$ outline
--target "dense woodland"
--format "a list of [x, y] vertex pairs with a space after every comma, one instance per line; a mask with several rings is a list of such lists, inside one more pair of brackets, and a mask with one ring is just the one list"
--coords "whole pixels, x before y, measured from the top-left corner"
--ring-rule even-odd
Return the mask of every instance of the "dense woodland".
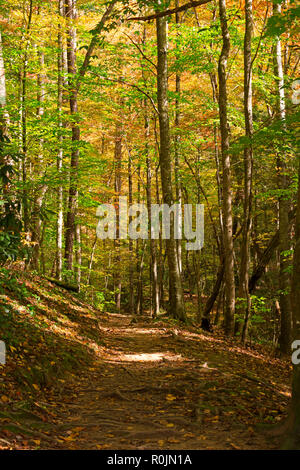
[[[8, 0], [0, 4], [0, 271], [2, 290], [20, 275], [41, 277], [105, 314], [130, 315], [132, 325], [147, 317], [149, 329], [160, 320], [178, 328], [192, 328], [212, 338], [219, 336], [242, 348], [260, 347], [274, 358], [292, 356], [291, 342], [300, 338], [300, 210], [298, 126], [300, 97], [299, 64], [299, 7], [295, 0], [152, 0]], [[203, 204], [205, 212], [205, 237], [203, 249], [195, 251], [186, 250], [186, 240], [176, 240], [172, 229], [170, 239], [136, 239], [101, 240], [96, 236], [97, 208], [100, 204], [114, 204], [118, 213], [119, 196], [126, 196], [130, 204], [145, 203], [150, 218], [152, 204]], [[300, 366], [294, 365], [292, 404], [284, 428], [289, 437], [285, 447], [300, 448]]]

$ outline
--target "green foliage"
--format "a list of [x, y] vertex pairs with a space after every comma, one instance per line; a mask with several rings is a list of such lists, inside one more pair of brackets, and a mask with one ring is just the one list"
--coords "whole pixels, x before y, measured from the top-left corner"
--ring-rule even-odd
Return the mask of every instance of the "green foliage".
[[99, 311], [104, 312], [109, 312], [113, 311], [115, 306], [115, 302], [114, 298], [115, 292], [108, 291], [104, 292], [100, 291], [101, 292], [95, 292], [94, 295], [94, 305]]
[[13, 261], [17, 259], [17, 258], [20, 253], [20, 238], [19, 236], [12, 233], [8, 233], [6, 232], [0, 231], [0, 264], [4, 264], [7, 260]]
[[[268, 19], [267, 27], [266, 29], [265, 36], [269, 36], [274, 37], [279, 36], [283, 34], [287, 31], [291, 32], [291, 30], [296, 29], [299, 22], [300, 12], [300, 7], [295, 0], [290, 0], [290, 8], [285, 11], [281, 15], [276, 13]], [[280, 0], [276, 3], [282, 3]]]
[[12, 195], [8, 189], [12, 183], [15, 172], [14, 165], [17, 161], [17, 156], [13, 152], [9, 141], [0, 128], [0, 264], [4, 264], [7, 260], [14, 261], [20, 253], [21, 247], [21, 237], [20, 239], [21, 223], [18, 211], [19, 205], [16, 197]]
[[267, 305], [267, 299], [261, 296], [251, 295], [251, 308], [253, 313], [253, 317], [257, 316], [257, 318], [264, 314], [269, 312], [271, 310], [270, 309]]
[[6, 290], [13, 292], [15, 296], [21, 300], [25, 298], [29, 295], [27, 290], [25, 284], [21, 282], [16, 278], [15, 273], [5, 268], [0, 268], [0, 292], [1, 294], [5, 293]]

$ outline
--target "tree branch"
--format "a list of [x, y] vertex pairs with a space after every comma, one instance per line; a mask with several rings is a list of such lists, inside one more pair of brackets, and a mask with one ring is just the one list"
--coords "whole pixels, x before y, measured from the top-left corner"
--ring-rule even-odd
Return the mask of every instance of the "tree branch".
[[79, 75], [78, 86], [79, 88], [79, 84], [80, 78], [83, 78], [86, 72], [90, 62], [91, 57], [97, 44], [99, 34], [100, 34], [114, 7], [118, 0], [113, 0], [108, 6], [101, 19], [94, 29], [90, 31], [93, 35], [93, 38], [92, 38], [85, 55], [84, 61], [79, 71]]
[[[155, 63], [149, 58], [146, 55], [141, 48], [129, 35], [124, 32], [123, 34], [128, 38], [131, 42], [138, 50], [144, 59], [148, 62], [157, 70], [157, 67]], [[156, 76], [156, 73], [152, 70], [150, 69], [152, 73]]]
[[203, 5], [211, 2], [213, 0], [201, 0], [197, 1], [191, 1], [179, 7], [170, 9], [152, 14], [147, 16], [131, 17], [127, 19], [129, 20], [133, 20], [148, 21], [154, 19], [172, 15], [172, 14], [177, 13], [188, 10], [188, 9]]
[[122, 84], [135, 89], [139, 91], [141, 93], [148, 98], [154, 110], [158, 115], [159, 113], [157, 107], [153, 99], [148, 93], [143, 90], [138, 86], [134, 84], [127, 82], [122, 79], [115, 79], [108, 77], [102, 76], [96, 73], [92, 72], [90, 72], [94, 75], [103, 80], [107, 80], [113, 82]]

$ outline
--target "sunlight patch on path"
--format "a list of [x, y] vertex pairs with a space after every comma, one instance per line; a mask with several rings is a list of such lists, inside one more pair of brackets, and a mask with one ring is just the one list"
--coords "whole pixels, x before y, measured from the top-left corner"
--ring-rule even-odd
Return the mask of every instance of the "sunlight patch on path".
[[171, 353], [164, 353], [159, 352], [155, 353], [150, 353], [128, 354], [124, 354], [118, 355], [120, 356], [113, 361], [114, 362], [150, 362], [173, 361], [183, 361], [183, 359], [181, 355], [175, 355]]

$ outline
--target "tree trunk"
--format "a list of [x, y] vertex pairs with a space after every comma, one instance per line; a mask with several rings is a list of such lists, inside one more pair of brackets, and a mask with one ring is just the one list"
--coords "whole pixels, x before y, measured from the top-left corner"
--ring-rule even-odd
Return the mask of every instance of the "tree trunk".
[[[135, 311], [134, 287], [134, 264], [132, 263], [133, 257], [133, 241], [130, 237], [129, 242], [129, 255], [130, 259], [129, 261], [130, 265], [129, 266], [129, 311], [131, 315], [134, 315]], [[132, 159], [130, 150], [128, 148], [128, 182], [129, 206], [131, 206], [133, 202], [133, 196], [132, 191], [133, 193], [132, 172]], [[131, 223], [132, 218], [131, 216], [128, 223]]]
[[78, 288], [78, 292], [80, 292], [81, 274], [82, 253], [81, 242], [81, 228], [80, 224], [76, 224], [75, 234], [76, 244], [76, 281]]
[[[158, 256], [157, 255], [158, 261], [158, 274], [159, 294], [159, 300], [160, 308], [164, 308], [164, 267], [163, 244], [162, 235], [160, 231], [159, 237]], [[159, 176], [159, 168], [157, 168], [155, 173], [156, 191], [156, 202], [159, 206], [160, 205]]]
[[114, 275], [115, 297], [116, 306], [118, 311], [120, 312], [121, 306], [121, 291], [122, 287], [121, 278], [121, 263], [120, 242], [119, 235], [120, 237], [119, 215], [120, 217], [119, 197], [121, 194], [122, 176], [121, 178], [122, 156], [122, 141], [123, 137], [122, 132], [122, 126], [118, 118], [117, 124], [116, 122], [115, 137], [114, 162], [115, 162], [115, 190], [116, 200], [115, 198], [117, 223], [116, 238], [114, 242], [115, 252], [115, 271]]
[[39, 194], [35, 198], [33, 205], [31, 216], [31, 222], [32, 230], [31, 241], [33, 244], [32, 254], [30, 262], [30, 267], [38, 272], [39, 266], [39, 262], [41, 242], [41, 229], [42, 225], [41, 214], [41, 210], [45, 194], [48, 186], [44, 185], [41, 190], [38, 190]]
[[252, 0], [246, 0], [245, 5], [245, 21], [244, 54], [244, 107], [245, 135], [247, 139], [247, 143], [244, 149], [244, 210], [243, 235], [241, 245], [241, 255], [238, 298], [241, 304], [240, 309], [241, 313], [245, 308], [245, 316], [242, 334], [242, 343], [246, 341], [251, 308], [251, 299], [249, 291], [250, 248], [250, 242], [252, 219], [252, 184], [253, 162], [253, 154], [251, 141], [253, 132], [252, 94], [252, 55], [251, 51], [253, 27], [252, 4]]
[[[291, 249], [291, 244], [289, 228], [289, 218], [290, 202], [285, 192], [288, 188], [289, 184], [288, 178], [286, 174], [286, 154], [278, 150], [276, 163], [277, 167], [278, 188], [281, 194], [278, 200], [279, 208], [279, 253], [280, 261], [279, 284], [280, 294], [279, 299], [281, 315], [280, 350], [284, 353], [289, 354], [291, 341], [292, 327], [292, 315], [290, 297], [290, 289], [291, 285], [289, 271], [290, 263], [288, 258], [285, 253]], [[278, 111], [282, 124], [283, 130], [285, 127], [285, 116], [286, 112], [285, 107], [284, 77], [283, 72], [281, 41], [277, 38], [275, 50], [275, 55], [274, 59], [275, 65], [274, 70], [276, 78], [278, 99]], [[281, 5], [274, 3], [274, 14], [281, 14]]]
[[9, 115], [6, 108], [7, 102], [7, 98], [5, 74], [5, 69], [3, 57], [2, 42], [2, 36], [0, 30], [0, 144], [1, 148], [0, 155], [0, 169], [2, 165], [7, 168], [2, 176], [2, 189], [4, 197], [4, 203], [3, 207], [5, 219], [5, 227], [7, 231], [19, 231], [20, 227], [15, 226], [15, 221], [18, 217], [18, 210], [16, 202], [11, 189], [11, 179], [13, 171], [14, 162], [10, 156], [6, 154], [3, 150], [5, 147], [5, 142], [9, 141], [10, 133], [9, 131], [10, 123]]
[[[143, 280], [144, 258], [144, 241], [141, 245], [141, 240], [137, 238], [136, 243], [136, 261], [137, 283], [137, 289], [136, 298], [135, 313], [140, 316], [143, 312]], [[137, 202], [140, 203], [141, 199], [141, 182], [140, 184], [141, 176], [141, 168], [139, 162], [137, 172], [138, 182], [137, 186], [138, 194]]]
[[[63, 257], [63, 193], [62, 178], [63, 156], [63, 150], [62, 146], [63, 142], [63, 136], [62, 132], [63, 128], [63, 120], [62, 116], [64, 84], [65, 77], [64, 62], [64, 48], [61, 23], [58, 26], [58, 59], [57, 63], [58, 73], [58, 80], [57, 84], [58, 88], [57, 102], [58, 116], [58, 129], [59, 127], [58, 142], [57, 169], [59, 182], [57, 190], [57, 204], [56, 249], [56, 277], [60, 282], [62, 279]], [[59, 0], [58, 7], [58, 12], [61, 18], [64, 16], [64, 0]]]
[[78, 194], [78, 176], [79, 154], [80, 132], [78, 117], [78, 92], [80, 84], [80, 80], [85, 76], [87, 70], [94, 50], [97, 44], [99, 35], [102, 31], [105, 24], [109, 18], [115, 4], [117, 0], [113, 0], [106, 9], [100, 21], [92, 31], [93, 36], [87, 49], [83, 63], [79, 71], [79, 78], [77, 75], [76, 52], [76, 29], [72, 23], [77, 18], [76, 7], [76, 0], [65, 0], [65, 16], [69, 23], [67, 38], [67, 53], [68, 75], [70, 112], [72, 120], [72, 143], [70, 173], [70, 182], [68, 202], [67, 217], [65, 229], [65, 252], [66, 268], [72, 271], [73, 259], [73, 251], [75, 231], [75, 222]]
[[[157, 257], [157, 252], [156, 241], [152, 238], [151, 229], [151, 223], [150, 226], [149, 232], [150, 254], [150, 283], [152, 292], [151, 293], [151, 304], [152, 316], [156, 317], [158, 315], [160, 307], [159, 296], [158, 268]], [[151, 209], [152, 199], [152, 194], [151, 187], [152, 183], [151, 166], [151, 162], [149, 152], [149, 148], [150, 128], [148, 112], [147, 102], [145, 99], [144, 103], [145, 115], [145, 146], [146, 160], [147, 182], [146, 192], [147, 197], [148, 219], [150, 223], [152, 213]]]
[[21, 88], [21, 135], [22, 169], [22, 182], [23, 186], [22, 193], [23, 219], [24, 233], [25, 231], [27, 241], [30, 241], [29, 224], [29, 217], [30, 213], [28, 192], [27, 185], [28, 176], [27, 153], [27, 76], [28, 58], [29, 38], [29, 34], [31, 26], [33, 10], [33, 0], [30, 0], [29, 9], [29, 14], [26, 29], [24, 54], [23, 58], [22, 69], [20, 74]]
[[218, 66], [219, 88], [219, 109], [220, 123], [221, 143], [222, 165], [223, 173], [222, 177], [223, 199], [223, 239], [225, 263], [225, 296], [226, 300], [225, 309], [225, 331], [227, 335], [232, 335], [234, 330], [235, 296], [234, 261], [233, 236], [232, 215], [231, 167], [229, 151], [229, 133], [227, 113], [227, 85], [226, 83], [227, 65], [230, 49], [230, 38], [227, 24], [226, 11], [226, 0], [219, 0], [219, 9], [222, 32], [223, 44]]
[[[179, 130], [181, 116], [180, 107], [181, 85], [181, 75], [177, 71], [176, 76], [176, 88], [175, 111], [175, 133], [174, 144], [175, 162], [174, 166], [176, 198], [176, 203], [182, 204], [182, 192], [181, 188], [180, 167], [180, 135]], [[178, 262], [180, 274], [182, 273], [182, 240], [176, 240]], [[176, 11], [176, 25], [179, 26], [180, 22], [180, 14]], [[175, 4], [176, 8], [179, 6], [179, 0], [176, 0]], [[179, 36], [179, 31], [177, 31], [177, 36]], [[176, 51], [176, 58], [178, 54]], [[179, 222], [182, 224], [182, 221]]]
[[[295, 231], [295, 242], [293, 266], [293, 270], [291, 290], [291, 300], [293, 315], [293, 340], [300, 341], [300, 161], [299, 159], [298, 168], [298, 185], [297, 208]], [[300, 449], [300, 363], [293, 365], [292, 397], [288, 421], [288, 426], [287, 439], [284, 445], [284, 449]]]
[[[47, 190], [47, 185], [43, 185], [42, 188], [36, 188], [36, 193], [34, 199], [30, 222], [31, 230], [31, 241], [33, 244], [32, 253], [30, 263], [30, 267], [37, 271], [39, 266], [40, 247], [41, 243], [41, 229], [42, 223], [40, 211], [41, 211], [43, 200]], [[45, 75], [44, 70], [45, 60], [44, 53], [38, 49], [38, 58], [40, 70], [37, 76], [37, 100], [38, 104], [37, 109], [37, 117], [41, 119], [44, 114], [45, 88]], [[43, 167], [43, 138], [40, 138], [39, 153], [38, 157], [41, 168]], [[38, 8], [38, 14], [40, 14], [40, 8]]]
[[75, 231], [75, 221], [78, 193], [78, 175], [79, 153], [80, 131], [78, 120], [78, 102], [77, 97], [78, 93], [76, 79], [77, 75], [76, 56], [76, 29], [72, 24], [76, 17], [76, 5], [75, 0], [66, 0], [65, 9], [65, 15], [69, 23], [67, 38], [67, 56], [69, 83], [69, 97], [70, 113], [72, 121], [72, 144], [70, 170], [70, 182], [66, 223], [65, 230], [65, 252], [66, 268], [72, 271], [73, 261], [73, 251]]
[[[173, 201], [171, 174], [170, 136], [168, 106], [168, 78], [167, 55], [167, 23], [165, 18], [157, 18], [156, 22], [157, 30], [157, 91], [160, 131], [160, 163], [162, 186], [163, 202], [171, 208]], [[186, 321], [182, 284], [179, 270], [176, 241], [174, 237], [174, 218], [171, 216], [171, 238], [166, 240], [166, 247], [168, 260], [169, 276], [169, 314], [182, 321]]]
[[[144, 301], [143, 290], [143, 276], [144, 266], [145, 248], [146, 242], [143, 240], [142, 246], [140, 243], [136, 246], [139, 246], [139, 255], [137, 269], [138, 276], [137, 287], [137, 299], [135, 309], [135, 313], [138, 315], [142, 315], [144, 310], [143, 299]], [[141, 240], [137, 240], [138, 243]]]
[[92, 249], [88, 266], [88, 271], [86, 283], [88, 285], [90, 285], [90, 281], [92, 268], [94, 259], [95, 249], [96, 251], [97, 239], [97, 235], [93, 243]]
[[6, 109], [7, 99], [6, 87], [5, 70], [3, 55], [2, 44], [2, 40], [1, 29], [0, 31], [0, 126], [1, 136], [8, 137], [9, 131], [8, 129], [9, 125], [9, 116]]

